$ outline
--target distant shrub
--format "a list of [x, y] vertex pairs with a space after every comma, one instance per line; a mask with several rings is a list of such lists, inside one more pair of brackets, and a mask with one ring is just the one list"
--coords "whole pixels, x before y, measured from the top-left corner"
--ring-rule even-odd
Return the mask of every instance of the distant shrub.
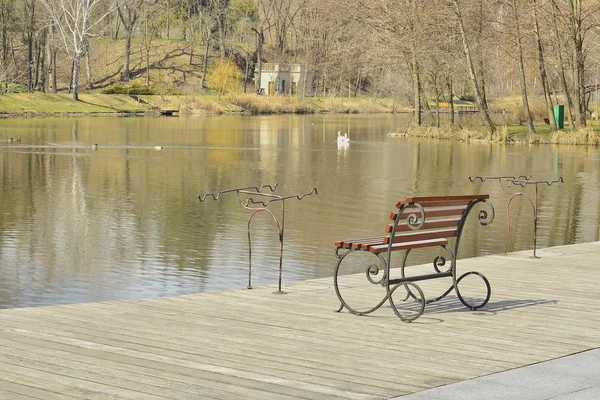
[[465, 93], [458, 96], [459, 100], [464, 101], [466, 101], [471, 102], [475, 100], [475, 98], [473, 94], [469, 93]]
[[27, 85], [23, 84], [13, 83], [8, 84], [8, 85], [6, 93], [27, 93], [28, 89]]
[[153, 95], [156, 93], [152, 87], [138, 84], [139, 83], [135, 83], [130, 86], [126, 86], [119, 83], [116, 83], [110, 87], [102, 90], [101, 93], [106, 94], [119, 94], [142, 95]]

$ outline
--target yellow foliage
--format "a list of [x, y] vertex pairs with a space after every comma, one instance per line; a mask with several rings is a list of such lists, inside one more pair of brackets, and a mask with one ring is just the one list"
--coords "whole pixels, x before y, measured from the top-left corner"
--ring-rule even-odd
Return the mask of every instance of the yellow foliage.
[[240, 70], [229, 58], [224, 60], [221, 60], [213, 67], [208, 76], [207, 83], [208, 87], [217, 91], [220, 99], [221, 94], [237, 91], [239, 85], [238, 84], [242, 75]]

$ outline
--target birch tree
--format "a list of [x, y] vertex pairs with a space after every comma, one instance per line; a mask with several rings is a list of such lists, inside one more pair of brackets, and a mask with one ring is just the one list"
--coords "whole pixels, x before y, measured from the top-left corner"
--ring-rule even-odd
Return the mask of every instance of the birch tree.
[[[117, 0], [39, 0], [48, 11], [56, 29], [58, 37], [61, 42], [64, 49], [73, 62], [72, 86], [73, 88], [72, 97], [74, 101], [79, 101], [79, 79], [82, 55], [84, 54], [86, 41], [92, 34], [93, 28], [97, 25], [117, 6]], [[101, 5], [107, 5], [104, 9], [99, 10]], [[98, 12], [94, 14], [97, 9]]]

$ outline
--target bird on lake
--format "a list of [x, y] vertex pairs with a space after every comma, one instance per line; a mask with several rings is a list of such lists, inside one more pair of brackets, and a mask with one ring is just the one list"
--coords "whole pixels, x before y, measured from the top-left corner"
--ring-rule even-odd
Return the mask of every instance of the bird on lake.
[[92, 149], [97, 150], [98, 146], [97, 142], [96, 144], [91, 145], [91, 147]]
[[11, 136], [8, 140], [7, 138], [7, 142], [9, 143], [13, 143], [14, 140]]
[[154, 146], [154, 149], [157, 150], [162, 150], [165, 148], [162, 146]]
[[341, 132], [339, 130], [337, 140], [338, 147], [344, 147], [348, 146], [350, 141], [347, 135], [347, 133], [344, 134], [344, 136], [341, 136]]

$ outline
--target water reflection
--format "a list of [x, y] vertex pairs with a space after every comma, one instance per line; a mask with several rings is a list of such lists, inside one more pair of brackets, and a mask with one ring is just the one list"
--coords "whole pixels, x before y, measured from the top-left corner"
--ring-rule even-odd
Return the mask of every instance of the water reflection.
[[[508, 146], [413, 140], [387, 137], [387, 133], [409, 123], [403, 116], [341, 115], [312, 115], [308, 116], [247, 116], [91, 118], [6, 119], [0, 122], [0, 138], [21, 137], [21, 143], [0, 145], [0, 266], [0, 307], [14, 307], [169, 295], [243, 287], [247, 278], [246, 212], [233, 197], [199, 203], [195, 197], [198, 193], [248, 185], [279, 183], [278, 193], [287, 194], [318, 188], [320, 194], [287, 206], [283, 282], [331, 275], [334, 265], [333, 242], [339, 239], [383, 234], [389, 211], [397, 200], [408, 195], [433, 195], [489, 192], [497, 210], [497, 221], [485, 230], [468, 230], [462, 240], [460, 257], [503, 252], [508, 196], [495, 183], [470, 183], [467, 176], [532, 174], [539, 179], [565, 178], [565, 184], [540, 190], [538, 236], [538, 248], [599, 239], [598, 150], [594, 148], [516, 145]], [[253, 235], [253, 285], [277, 283], [278, 239], [268, 220], [253, 223], [266, 225]], [[517, 222], [511, 233], [509, 250], [531, 249], [533, 232], [532, 213], [529, 202], [514, 200], [510, 217]], [[348, 133], [352, 142], [346, 149], [337, 148], [337, 132]]]

